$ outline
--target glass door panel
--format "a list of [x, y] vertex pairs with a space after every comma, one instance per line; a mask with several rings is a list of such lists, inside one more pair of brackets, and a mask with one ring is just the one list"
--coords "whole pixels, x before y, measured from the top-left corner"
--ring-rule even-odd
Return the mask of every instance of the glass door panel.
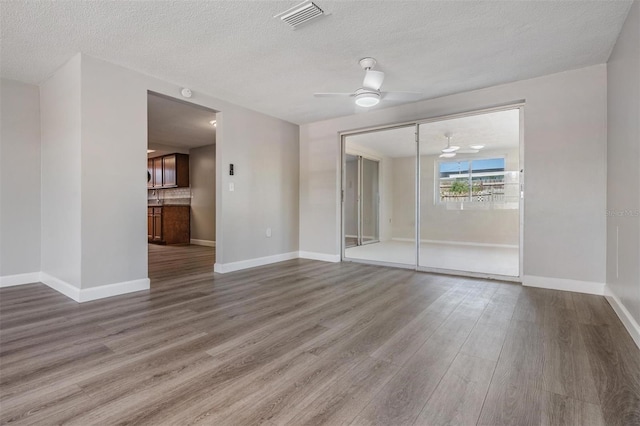
[[361, 192], [360, 203], [361, 243], [365, 244], [379, 241], [378, 235], [379, 203], [379, 162], [361, 157]]
[[[343, 215], [345, 259], [381, 264], [388, 264], [416, 268], [416, 202], [416, 147], [415, 136], [416, 124], [409, 126], [380, 130], [345, 136], [343, 140], [345, 162], [343, 166], [344, 186]], [[354, 166], [349, 165], [358, 157], [359, 171], [358, 194], [354, 195]], [[356, 241], [352, 237], [354, 210], [360, 211], [357, 217], [359, 224]]]
[[420, 226], [419, 267], [428, 270], [447, 270], [506, 276], [519, 276], [520, 211], [519, 180], [520, 137], [519, 108], [475, 115], [429, 123], [419, 124], [420, 174]]
[[344, 247], [348, 248], [357, 246], [359, 239], [359, 204], [358, 200], [359, 194], [359, 156], [346, 154], [344, 170], [345, 177], [344, 200]]

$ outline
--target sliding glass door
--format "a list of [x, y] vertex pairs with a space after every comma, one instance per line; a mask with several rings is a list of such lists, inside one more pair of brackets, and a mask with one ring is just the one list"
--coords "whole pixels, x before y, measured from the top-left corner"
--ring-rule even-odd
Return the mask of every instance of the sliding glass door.
[[[458, 272], [484, 276], [516, 277], [520, 275], [521, 206], [520, 125], [520, 108], [512, 108], [418, 123], [408, 126], [344, 136], [345, 162], [343, 167], [345, 196], [343, 205], [344, 259], [413, 267], [420, 270], [440, 272]], [[352, 184], [354, 175], [358, 178], [357, 185]]]

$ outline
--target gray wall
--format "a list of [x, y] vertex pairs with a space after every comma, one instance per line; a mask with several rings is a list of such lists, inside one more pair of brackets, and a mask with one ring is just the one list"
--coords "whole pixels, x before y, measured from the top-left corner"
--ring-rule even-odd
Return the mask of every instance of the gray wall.
[[[87, 288], [147, 278], [147, 223], [146, 214], [147, 186], [146, 181], [147, 97], [140, 76], [121, 67], [107, 66], [104, 62], [82, 55], [82, 225], [82, 289]], [[140, 210], [135, 202], [141, 197], [146, 205]]]
[[0, 203], [1, 207], [0, 228], [0, 276], [39, 272], [41, 267], [40, 262], [40, 217], [41, 212], [40, 195], [41, 162], [40, 139], [40, 103], [38, 87], [2, 78], [0, 90], [1, 103], [0, 108]]
[[640, 323], [640, 149], [640, 4], [637, 0], [632, 7], [608, 63], [608, 126], [607, 175], [607, 284], [635, 319]]
[[189, 151], [190, 172], [191, 206], [191, 239], [214, 241], [216, 237], [215, 218], [216, 205], [215, 178], [216, 174], [215, 165], [215, 144], [201, 147], [194, 148]]
[[[338, 132], [475, 110], [525, 99], [524, 116], [524, 155], [525, 183], [524, 274], [533, 276], [562, 278], [599, 283], [605, 283], [606, 220], [602, 213], [606, 208], [606, 65], [590, 67], [410, 104], [370, 111], [366, 113], [302, 125], [300, 131], [300, 250], [335, 255], [339, 253], [340, 189], [340, 148]], [[558, 261], [557, 253], [563, 253], [562, 263]]]
[[40, 86], [42, 175], [41, 194], [42, 215], [41, 228], [41, 257], [42, 271], [77, 288], [81, 288], [81, 121], [81, 56], [76, 55]]

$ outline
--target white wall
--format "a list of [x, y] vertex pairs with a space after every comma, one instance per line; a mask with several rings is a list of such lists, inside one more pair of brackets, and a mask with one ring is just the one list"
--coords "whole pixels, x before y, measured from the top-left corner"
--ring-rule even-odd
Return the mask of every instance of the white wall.
[[608, 126], [607, 173], [607, 274], [607, 284], [637, 322], [640, 322], [640, 76], [640, 4], [637, 0], [632, 7], [608, 63]]
[[215, 158], [215, 145], [209, 145], [201, 147], [194, 148], [189, 151], [190, 172], [191, 206], [191, 239], [210, 241], [215, 241], [215, 218], [216, 206], [215, 201], [216, 197], [215, 184], [216, 169]]
[[605, 218], [602, 213], [606, 206], [606, 65], [599, 65], [586, 68], [405, 105], [304, 125], [300, 129], [300, 250], [334, 255], [339, 253], [339, 132], [475, 110], [525, 99], [524, 122], [524, 166], [526, 177], [524, 256], [524, 274], [532, 276], [562, 278], [601, 284], [605, 282]]
[[81, 56], [76, 55], [40, 86], [41, 136], [41, 201], [42, 209], [41, 232], [41, 271], [70, 285], [77, 288], [81, 287], [81, 134]]
[[29, 273], [36, 273], [40, 271], [40, 215], [41, 211], [40, 196], [40, 164], [41, 160], [40, 143], [40, 103], [38, 87], [11, 80], [2, 79], [0, 89], [1, 102], [0, 107], [0, 203], [1, 207], [0, 226], [0, 276], [8, 276]]

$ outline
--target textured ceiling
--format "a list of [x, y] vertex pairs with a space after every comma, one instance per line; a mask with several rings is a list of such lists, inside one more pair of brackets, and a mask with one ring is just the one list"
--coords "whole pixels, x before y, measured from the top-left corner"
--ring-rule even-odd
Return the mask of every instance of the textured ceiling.
[[[508, 110], [422, 124], [419, 126], [421, 155], [429, 155], [440, 154], [442, 148], [448, 144], [445, 134], [451, 134], [451, 145], [459, 146], [462, 150], [469, 149], [471, 145], [486, 145], [477, 155], [481, 156], [484, 151], [493, 150], [513, 149], [519, 147], [519, 109]], [[346, 138], [347, 152], [350, 146], [362, 147], [385, 156], [394, 158], [399, 157], [415, 156], [415, 126], [406, 127], [353, 135]], [[471, 158], [474, 154], [463, 154]]]
[[[333, 1], [317, 0], [318, 5], [332, 13], [295, 31], [272, 16], [298, 3], [294, 1], [136, 1], [0, 2], [2, 47], [0, 71], [3, 77], [39, 84], [77, 52], [82, 52], [192, 89], [296, 123], [304, 123], [354, 113], [351, 99], [313, 98], [312, 93], [329, 91], [350, 92], [359, 87], [364, 76], [356, 61], [365, 56], [375, 57], [387, 77], [382, 89], [423, 92], [425, 99], [606, 62], [631, 4], [627, 1]], [[383, 101], [376, 109], [395, 104]]]
[[149, 93], [148, 98], [148, 145], [163, 145], [184, 148], [194, 148], [215, 143], [216, 129], [209, 122], [216, 119], [216, 112], [196, 105], [171, 99], [158, 95]]

